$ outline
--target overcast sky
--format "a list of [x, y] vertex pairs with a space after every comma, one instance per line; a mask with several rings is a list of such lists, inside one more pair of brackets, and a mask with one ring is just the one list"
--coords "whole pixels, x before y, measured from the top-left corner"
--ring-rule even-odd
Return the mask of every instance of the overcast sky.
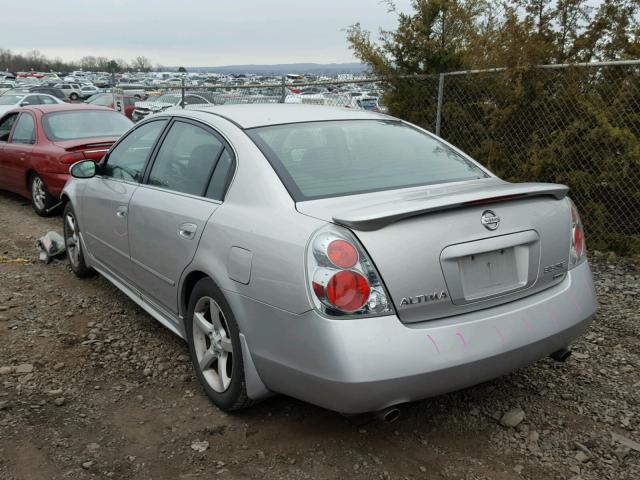
[[[355, 61], [347, 46], [344, 29], [355, 22], [360, 22], [364, 27], [377, 32], [378, 27], [391, 28], [395, 27], [395, 16], [388, 13], [386, 5], [379, 0], [91, 0], [12, 0], [4, 3], [0, 17], [0, 47], [22, 52], [37, 49], [47, 56], [75, 60], [86, 55], [118, 57], [128, 61], [139, 55], [147, 56], [153, 63], [168, 66], [211, 66], [254, 63], [263, 64], [306, 62], [323, 63]], [[409, 10], [410, 0], [395, 0], [400, 9]]]

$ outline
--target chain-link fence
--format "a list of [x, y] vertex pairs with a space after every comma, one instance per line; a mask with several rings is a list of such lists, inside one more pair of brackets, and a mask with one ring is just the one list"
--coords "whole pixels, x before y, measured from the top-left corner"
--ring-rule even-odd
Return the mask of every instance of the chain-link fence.
[[570, 186], [572, 197], [581, 211], [591, 247], [603, 249], [612, 249], [624, 254], [640, 253], [640, 61], [596, 64], [540, 67], [520, 71], [462, 72], [438, 77], [439, 89], [434, 108], [440, 113], [431, 124], [440, 135], [483, 163], [502, 178], [511, 181], [535, 181], [564, 183]]
[[316, 82], [289, 82], [285, 77], [273, 83], [202, 86], [179, 86], [162, 89], [143, 89], [148, 100], [135, 104], [134, 120], [169, 107], [197, 108], [205, 104], [256, 103], [284, 103], [337, 106], [386, 112], [429, 129], [468, 153], [503, 178], [510, 181], [535, 181], [564, 183], [571, 187], [571, 195], [580, 209], [591, 247], [601, 249], [611, 249], [623, 254], [640, 253], [640, 61], [590, 64], [541, 66], [517, 70], [497, 69], [482, 71], [452, 72], [439, 75], [402, 77], [393, 79], [347, 78]]

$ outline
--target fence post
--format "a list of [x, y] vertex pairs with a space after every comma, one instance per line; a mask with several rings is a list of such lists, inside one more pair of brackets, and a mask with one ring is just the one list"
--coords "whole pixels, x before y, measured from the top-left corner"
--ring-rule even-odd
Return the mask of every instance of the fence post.
[[281, 80], [281, 94], [280, 103], [285, 103], [286, 95], [286, 76], [284, 75], [282, 75]]
[[441, 127], [442, 109], [443, 98], [444, 82], [445, 73], [440, 73], [439, 76], [438, 92], [437, 103], [436, 122], [435, 127], [435, 135], [440, 136]]
[[181, 108], [184, 109], [185, 107], [185, 79], [186, 78], [182, 77], [181, 82], [182, 83], [181, 88]]

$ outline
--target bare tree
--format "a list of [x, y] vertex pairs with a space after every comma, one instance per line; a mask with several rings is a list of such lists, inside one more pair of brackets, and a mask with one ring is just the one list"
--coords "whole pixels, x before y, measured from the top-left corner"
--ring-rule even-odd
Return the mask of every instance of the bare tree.
[[147, 57], [143, 56], [137, 56], [131, 63], [131, 69], [142, 72], [149, 72], [152, 68], [152, 63]]

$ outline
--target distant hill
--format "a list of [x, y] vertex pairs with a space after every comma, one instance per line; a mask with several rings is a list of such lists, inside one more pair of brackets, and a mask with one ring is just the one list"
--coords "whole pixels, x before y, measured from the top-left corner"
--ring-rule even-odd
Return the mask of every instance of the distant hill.
[[[347, 73], [361, 74], [369, 70], [368, 66], [360, 63], [337, 63], [327, 64], [305, 63], [295, 63], [293, 64], [257, 65], [253, 64], [249, 65], [236, 65], [212, 67], [185, 67], [190, 72], [233, 74], [282, 75], [292, 73], [302, 74], [333, 75]], [[178, 67], [171, 67], [170, 70], [177, 70]]]

